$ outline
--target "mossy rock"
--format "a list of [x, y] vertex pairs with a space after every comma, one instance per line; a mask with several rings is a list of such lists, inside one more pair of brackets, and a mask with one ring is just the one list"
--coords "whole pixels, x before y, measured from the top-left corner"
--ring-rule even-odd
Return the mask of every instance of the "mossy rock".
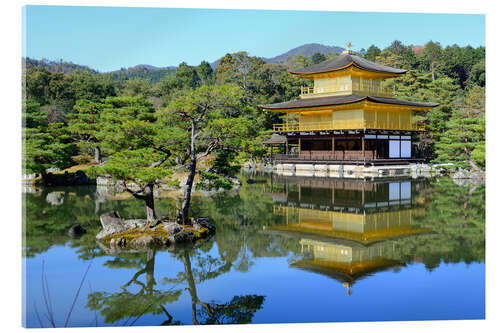
[[[205, 221], [202, 227], [198, 224], [192, 225], [178, 225], [182, 228], [166, 228], [167, 224], [172, 223], [164, 221], [156, 224], [151, 224], [141, 227], [132, 228], [122, 232], [108, 235], [98, 240], [107, 247], [117, 248], [115, 247], [140, 248], [150, 248], [167, 247], [180, 244], [193, 244], [201, 240], [209, 238], [215, 231], [215, 227], [210, 228], [206, 226]], [[167, 232], [167, 229], [177, 231], [174, 233]]]

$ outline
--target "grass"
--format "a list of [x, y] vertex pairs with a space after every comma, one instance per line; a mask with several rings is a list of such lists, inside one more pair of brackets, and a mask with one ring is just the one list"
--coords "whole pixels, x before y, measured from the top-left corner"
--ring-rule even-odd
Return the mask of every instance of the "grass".
[[[45, 271], [45, 264], [42, 260], [42, 268], [41, 279], [42, 289], [43, 303], [45, 306], [45, 311], [44, 315], [48, 322], [48, 327], [51, 326], [55, 329], [57, 326], [55, 318], [55, 312], [53, 307], [53, 303], [51, 298], [49, 285], [47, 279]], [[80, 283], [77, 289], [71, 305], [69, 308], [64, 324], [64, 327], [68, 327], [71, 315], [73, 311], [80, 293], [80, 292], [92, 263], [91, 261], [84, 273]], [[34, 304], [34, 310], [37, 318], [39, 322], [41, 328], [45, 328], [42, 318], [35, 303]]]

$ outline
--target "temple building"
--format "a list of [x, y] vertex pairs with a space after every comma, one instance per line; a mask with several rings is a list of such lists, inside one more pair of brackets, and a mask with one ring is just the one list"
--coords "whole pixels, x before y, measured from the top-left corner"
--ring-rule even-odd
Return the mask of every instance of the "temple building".
[[[402, 164], [423, 160], [417, 159], [412, 149], [412, 141], [418, 133], [425, 130], [425, 125], [414, 121], [414, 112], [428, 110], [440, 104], [434, 104], [408, 101], [395, 98], [394, 92], [383, 87], [383, 80], [404, 75], [406, 70], [393, 68], [375, 63], [355, 55], [349, 51], [344, 51], [341, 55], [318, 64], [288, 72], [298, 77], [313, 80], [313, 87], [302, 87], [300, 99], [275, 104], [259, 105], [262, 109], [273, 112], [286, 113], [285, 123], [273, 125], [273, 136], [264, 143], [270, 145], [272, 160], [282, 163], [306, 163], [317, 162], [327, 164], [357, 164], [368, 163], [381, 165], [398, 163]], [[281, 154], [275, 154], [275, 146], [281, 146]]]

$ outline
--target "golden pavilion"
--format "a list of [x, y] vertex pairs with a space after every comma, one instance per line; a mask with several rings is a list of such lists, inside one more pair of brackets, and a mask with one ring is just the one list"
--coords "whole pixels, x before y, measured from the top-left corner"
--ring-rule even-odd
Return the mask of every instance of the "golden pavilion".
[[[402, 164], [423, 160], [415, 158], [415, 154], [412, 150], [412, 141], [418, 133], [425, 130], [425, 125], [414, 121], [414, 112], [428, 110], [440, 104], [434, 104], [408, 101], [395, 98], [394, 92], [384, 87], [383, 80], [398, 77], [405, 74], [406, 70], [393, 68], [369, 61], [346, 50], [341, 55], [309, 67], [289, 71], [293, 76], [313, 80], [313, 87], [302, 87], [300, 99], [259, 106], [264, 110], [286, 114], [285, 123], [273, 125], [273, 136], [264, 143], [270, 145], [272, 160], [284, 163], [303, 163], [318, 162], [328, 164], [359, 164], [368, 162], [372, 164]], [[274, 146], [281, 146], [283, 154], [273, 154]]]

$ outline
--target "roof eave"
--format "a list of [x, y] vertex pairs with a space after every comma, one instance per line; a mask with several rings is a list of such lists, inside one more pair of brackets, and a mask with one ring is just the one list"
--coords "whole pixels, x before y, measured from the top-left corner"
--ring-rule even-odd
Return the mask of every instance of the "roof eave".
[[356, 64], [356, 63], [353, 62], [341, 67], [329, 70], [318, 71], [304, 72], [295, 72], [291, 70], [288, 70], [289, 73], [293, 75], [308, 75], [321, 74], [340, 71], [344, 70], [352, 66], [356, 67], [365, 71], [376, 73], [386, 74], [391, 75], [397, 76], [402, 75], [408, 72], [408, 70], [403, 69], [402, 68], [400, 73], [389, 72], [385, 71], [380, 71], [371, 69], [367, 69]]

